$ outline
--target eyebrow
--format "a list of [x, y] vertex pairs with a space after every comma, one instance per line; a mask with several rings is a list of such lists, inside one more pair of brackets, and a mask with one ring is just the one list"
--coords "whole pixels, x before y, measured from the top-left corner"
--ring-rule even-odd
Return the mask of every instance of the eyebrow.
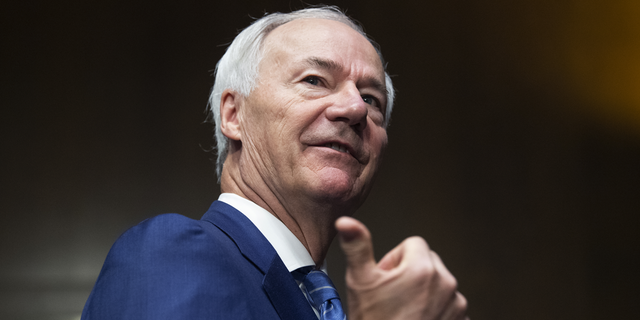
[[[305, 60], [305, 63], [310, 66], [319, 68], [331, 71], [343, 71], [343, 66], [337, 62], [333, 60], [316, 57], [310, 57]], [[388, 93], [386, 86], [378, 79], [374, 77], [367, 77], [361, 82], [365, 85], [373, 87], [376, 90], [384, 94], [386, 100]]]
[[332, 71], [342, 71], [343, 69], [342, 65], [333, 60], [326, 59], [315, 57], [310, 57], [305, 60], [306, 64], [307, 64], [312, 67], [316, 67]]

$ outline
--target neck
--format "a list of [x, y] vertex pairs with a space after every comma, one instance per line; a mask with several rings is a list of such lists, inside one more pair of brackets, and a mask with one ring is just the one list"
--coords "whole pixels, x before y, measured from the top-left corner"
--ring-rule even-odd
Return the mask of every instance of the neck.
[[334, 223], [337, 218], [348, 213], [344, 211], [344, 206], [331, 205], [329, 201], [312, 201], [303, 195], [285, 196], [280, 194], [271, 188], [256, 174], [248, 168], [241, 170], [233, 158], [238, 154], [229, 154], [223, 169], [221, 179], [221, 191], [225, 193], [233, 193], [251, 201], [268, 211], [282, 222], [300, 241], [310, 254], [317, 266], [322, 265], [330, 245], [336, 233]]

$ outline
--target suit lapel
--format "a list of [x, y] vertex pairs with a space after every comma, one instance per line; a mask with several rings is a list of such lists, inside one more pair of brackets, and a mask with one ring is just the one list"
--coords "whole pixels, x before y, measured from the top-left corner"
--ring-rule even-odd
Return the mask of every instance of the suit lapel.
[[269, 242], [245, 215], [229, 205], [220, 201], [215, 201], [202, 219], [212, 223], [225, 233], [235, 242], [242, 254], [258, 268], [265, 275], [263, 279], [263, 287], [282, 320], [296, 320], [307, 319], [318, 320], [294, 279]]
[[269, 297], [275, 309], [283, 320], [289, 320], [310, 319], [317, 320], [317, 317], [310, 306], [308, 302], [302, 293], [295, 280], [277, 255], [264, 278], [263, 286]]
[[231, 206], [221, 201], [215, 201], [210, 208], [201, 219], [212, 223], [229, 236], [236, 244], [243, 255], [261, 270], [262, 273], [266, 273], [273, 259], [277, 254], [275, 250], [268, 241], [246, 216]]

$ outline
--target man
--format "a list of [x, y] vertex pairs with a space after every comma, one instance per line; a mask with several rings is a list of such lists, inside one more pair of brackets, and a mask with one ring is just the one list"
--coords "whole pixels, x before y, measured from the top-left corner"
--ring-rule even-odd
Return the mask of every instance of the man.
[[215, 84], [210, 101], [216, 124], [218, 151], [218, 174], [223, 193], [201, 220], [196, 221], [177, 215], [162, 215], [148, 220], [126, 232], [113, 246], [83, 312], [84, 319], [344, 319], [342, 305], [321, 269], [332, 238], [339, 233], [348, 264], [347, 273], [349, 319], [465, 319], [466, 300], [456, 290], [456, 282], [437, 256], [420, 237], [407, 239], [378, 262], [374, 261], [370, 233], [359, 221], [349, 218], [367, 197], [387, 142], [386, 128], [393, 103], [393, 89], [380, 55], [359, 27], [335, 8], [327, 7], [265, 16], [239, 34], [218, 64]]

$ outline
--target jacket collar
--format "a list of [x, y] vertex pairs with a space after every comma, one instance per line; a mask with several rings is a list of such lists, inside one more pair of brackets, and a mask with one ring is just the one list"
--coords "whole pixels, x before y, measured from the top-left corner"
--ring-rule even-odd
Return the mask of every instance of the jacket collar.
[[318, 320], [316, 316], [293, 277], [289, 272], [269, 242], [251, 222], [248, 218], [231, 206], [223, 202], [215, 201], [201, 219], [211, 222], [228, 235], [236, 244], [243, 255], [250, 261], [264, 274], [263, 287], [282, 320], [298, 320], [303, 319]]

